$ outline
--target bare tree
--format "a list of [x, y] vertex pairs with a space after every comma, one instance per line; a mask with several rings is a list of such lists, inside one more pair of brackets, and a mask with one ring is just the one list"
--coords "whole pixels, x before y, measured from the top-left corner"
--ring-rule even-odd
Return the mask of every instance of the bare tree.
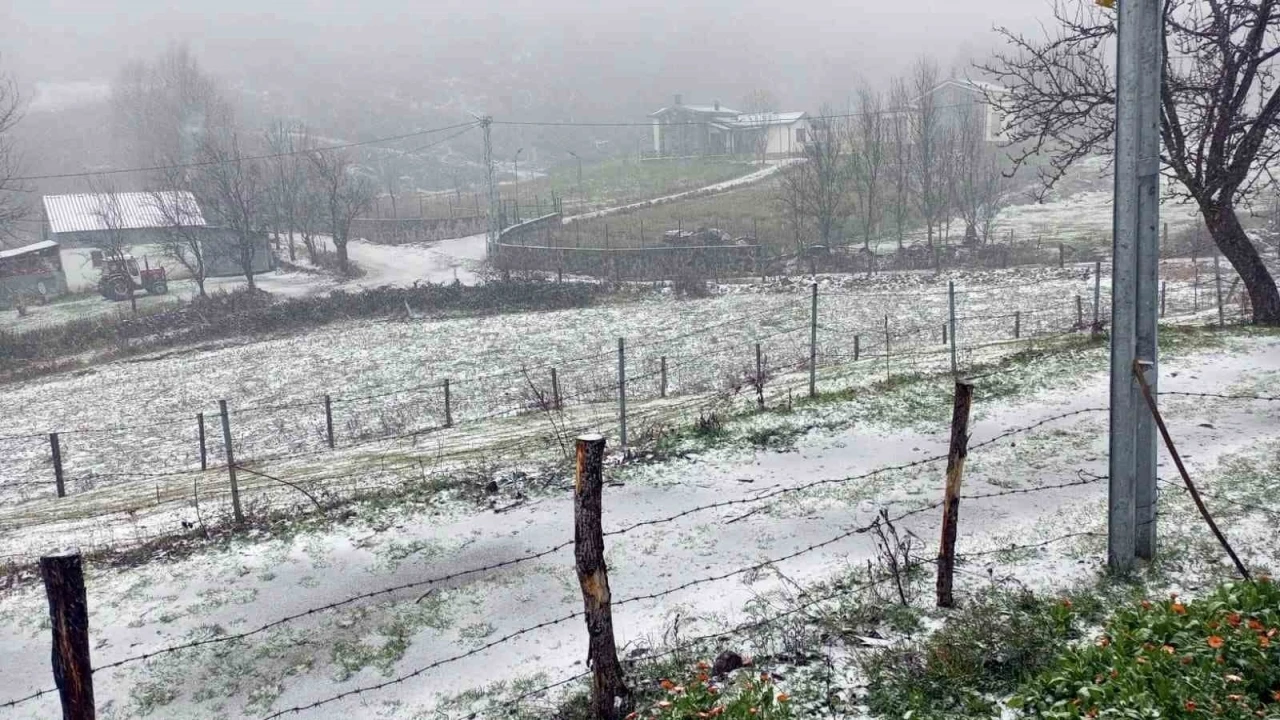
[[824, 117], [811, 120], [809, 136], [801, 151], [801, 161], [787, 166], [780, 174], [780, 187], [779, 200], [788, 216], [796, 218], [816, 233], [821, 244], [830, 247], [838, 238], [844, 223], [852, 211], [855, 172], [847, 149], [849, 140], [848, 123], [832, 117], [834, 113], [825, 107], [821, 113]]
[[770, 123], [779, 109], [779, 104], [773, 93], [765, 89], [759, 88], [749, 92], [744, 96], [742, 109], [745, 114], [744, 123], [747, 127], [745, 133], [749, 148], [758, 163], [764, 164], [768, 156]]
[[15, 144], [12, 132], [23, 116], [23, 106], [22, 99], [13, 80], [0, 72], [0, 234], [13, 235], [14, 226], [26, 216], [27, 208], [20, 195], [27, 189], [17, 178], [21, 170], [21, 159]]
[[236, 132], [207, 136], [200, 148], [198, 157], [200, 164], [194, 176], [194, 184], [200, 204], [229, 234], [229, 242], [216, 244], [217, 251], [227, 253], [236, 262], [247, 281], [250, 292], [256, 289], [254, 260], [259, 250], [259, 242], [269, 226], [266, 179], [261, 162], [246, 156]]
[[[98, 290], [109, 297], [116, 299], [128, 297], [133, 314], [137, 314], [136, 293], [128, 263], [136, 263], [130, 253], [131, 247], [128, 243], [125, 212], [120, 196], [110, 179], [96, 177], [88, 179], [93, 199], [92, 213], [100, 225], [100, 232], [92, 234], [91, 246], [102, 254], [101, 271]], [[113, 266], [122, 271], [109, 277], [109, 269]]]
[[374, 191], [372, 183], [365, 177], [355, 174], [349, 156], [341, 150], [330, 150], [319, 149], [309, 152], [308, 157], [315, 176], [320, 215], [325, 221], [337, 255], [340, 272], [347, 276], [351, 272], [348, 255], [351, 223], [359, 216], [369, 211], [373, 203]]
[[926, 226], [928, 244], [932, 247], [935, 231], [945, 210], [946, 200], [946, 185], [943, 175], [945, 156], [944, 134], [940, 108], [935, 91], [940, 81], [940, 71], [935, 60], [923, 56], [916, 63], [912, 72], [910, 89], [914, 96], [907, 111], [908, 125], [912, 147], [914, 198], [919, 212]]
[[955, 198], [954, 206], [965, 224], [965, 244], [971, 244], [988, 241], [995, 218], [1007, 202], [1009, 182], [997, 151], [992, 148], [986, 138], [986, 128], [983, 119], [989, 108], [984, 104], [976, 102], [973, 106], [956, 108], [954, 114], [953, 146], [954, 171], [948, 174]]
[[899, 250], [903, 247], [906, 227], [911, 215], [913, 189], [912, 184], [913, 151], [910, 130], [909, 109], [911, 101], [910, 92], [905, 81], [899, 78], [894, 80], [890, 90], [892, 110], [889, 115], [890, 167], [890, 182], [892, 193], [889, 209], [893, 217]]
[[[267, 164], [267, 180], [271, 222], [278, 244], [282, 235], [286, 240], [290, 261], [297, 261], [295, 235], [303, 230], [309, 167], [305, 153], [314, 148], [315, 143], [307, 127], [303, 123], [293, 124], [281, 121], [273, 125], [265, 134], [265, 142], [271, 157]], [[313, 264], [315, 260], [314, 242], [307, 244]]]
[[172, 259], [184, 268], [197, 285], [199, 296], [206, 297], [207, 266], [205, 258], [207, 231], [201, 211], [191, 191], [186, 172], [181, 168], [170, 167], [158, 172], [158, 181], [162, 189], [149, 191], [149, 203], [163, 224], [160, 245], [165, 256]]
[[232, 112], [215, 81], [201, 69], [194, 56], [185, 45], [173, 45], [152, 62], [134, 61], [123, 67], [112, 85], [111, 100], [116, 134], [129, 162], [150, 165], [172, 164], [176, 160], [189, 163], [199, 151], [201, 134], [228, 129], [232, 123]]
[[[1162, 172], [1177, 183], [1170, 194], [1195, 201], [1214, 241], [1241, 277], [1252, 301], [1255, 323], [1280, 325], [1280, 290], [1240, 223], [1237, 207], [1248, 203], [1263, 184], [1276, 182], [1271, 171], [1280, 153], [1280, 83], [1275, 62], [1280, 53], [1280, 11], [1275, 0], [1164, 0], [1164, 68], [1161, 92]], [[1030, 36], [999, 28], [1010, 49], [980, 68], [1009, 89], [1010, 93], [992, 98], [1010, 118], [1009, 139], [1019, 150], [1013, 157], [1019, 166], [1044, 153], [1053, 159], [1040, 173], [1046, 191], [1074, 162], [1096, 152], [1109, 153], [1113, 150], [1115, 86], [1105, 52], [1117, 32], [1114, 14], [1088, 3], [1055, 3], [1055, 24], [1040, 35]]]
[[891, 169], [890, 118], [886, 117], [886, 110], [882, 94], [867, 87], [858, 90], [858, 109], [849, 150], [855, 176], [857, 213], [862, 225], [864, 248], [869, 249], [870, 239], [878, 234], [885, 204], [885, 189]]

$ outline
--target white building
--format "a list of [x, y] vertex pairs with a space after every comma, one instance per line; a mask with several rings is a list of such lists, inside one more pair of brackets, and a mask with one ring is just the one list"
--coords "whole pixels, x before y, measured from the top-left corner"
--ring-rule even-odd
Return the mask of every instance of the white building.
[[802, 149], [808, 134], [808, 115], [803, 112], [745, 113], [723, 106], [717, 101], [709, 105], [684, 105], [681, 96], [675, 95], [675, 104], [660, 109], [650, 114], [653, 130], [653, 154], [662, 157], [713, 155], [760, 155], [762, 143], [768, 156], [782, 156], [794, 154]]

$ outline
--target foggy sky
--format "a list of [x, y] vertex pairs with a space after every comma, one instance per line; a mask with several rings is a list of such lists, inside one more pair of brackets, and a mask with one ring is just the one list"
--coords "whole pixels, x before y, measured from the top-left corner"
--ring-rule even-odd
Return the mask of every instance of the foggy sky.
[[820, 102], [839, 102], [860, 77], [873, 82], [904, 69], [916, 55], [930, 51], [946, 68], [982, 54], [993, 45], [992, 24], [1026, 28], [1049, 11], [1045, 0], [805, 0], [745, 0], [659, 3], [648, 0], [383, 0], [355, 3], [348, 0], [213, 0], [5, 0], [0, 15], [0, 53], [21, 82], [107, 80], [126, 59], [151, 57], [173, 41], [188, 42], [207, 68], [235, 83], [316, 83], [332, 77], [364, 85], [413, 83], [412, 78], [473, 77], [477, 68], [520, 73], [521, 66], [540, 67], [550, 92], [613, 87], [636, 108], [660, 104], [681, 91], [687, 100], [737, 102], [747, 87], [768, 87], [789, 107], [812, 110]]

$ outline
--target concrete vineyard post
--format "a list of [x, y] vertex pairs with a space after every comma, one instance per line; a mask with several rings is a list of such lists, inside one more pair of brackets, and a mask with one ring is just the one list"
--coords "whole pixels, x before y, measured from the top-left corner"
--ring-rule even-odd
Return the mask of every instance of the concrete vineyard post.
[[52, 633], [52, 670], [62, 707], [64, 720], [94, 720], [95, 712], [86, 590], [84, 582], [82, 558], [77, 550], [70, 553], [40, 557], [40, 568], [48, 602]]
[[578, 438], [576, 444], [576, 478], [574, 498], [575, 542], [575, 564], [583, 598], [589, 641], [588, 655], [593, 676], [591, 697], [592, 717], [598, 720], [621, 720], [632, 711], [633, 702], [618, 658], [612, 623], [610, 591], [603, 538], [602, 514], [603, 462], [606, 441], [601, 435], [585, 435]]
[[330, 449], [335, 449], [335, 441], [333, 424], [331, 396], [327, 394], [324, 397], [324, 406], [326, 427], [327, 443]]
[[972, 399], [973, 385], [956, 381], [955, 390], [951, 434], [947, 465], [941, 541], [938, 559], [938, 571], [936, 587], [936, 598], [938, 607], [954, 607], [953, 580], [961, 483], [965, 461], [967, 456], [968, 428]]
[[61, 498], [66, 496], [64, 476], [60, 447], [59, 434], [55, 432], [49, 434], [49, 438], [55, 479], [57, 497]]
[[244, 518], [242, 510], [238, 485], [229, 415], [226, 400], [219, 400], [219, 406], [224, 443], [224, 447], [230, 485], [234, 520], [236, 524], [240, 525], [244, 523]]

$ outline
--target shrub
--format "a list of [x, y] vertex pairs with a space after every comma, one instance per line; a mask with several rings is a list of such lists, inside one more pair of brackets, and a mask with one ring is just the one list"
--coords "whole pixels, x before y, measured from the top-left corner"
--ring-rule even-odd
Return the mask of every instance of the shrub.
[[906, 714], [935, 717], [955, 714], [988, 715], [994, 708], [993, 696], [1006, 695], [1053, 659], [1055, 651], [1067, 640], [1078, 635], [1082, 609], [1070, 601], [1038, 597], [1029, 592], [994, 592], [977, 598], [922, 643], [888, 648], [870, 657], [864, 664], [868, 679], [868, 705], [874, 713], [898, 718]]
[[642, 707], [628, 716], [629, 720], [698, 720], [708, 718], [719, 718], [723, 720], [788, 720], [793, 717], [789, 696], [778, 691], [769, 673], [756, 674], [747, 670], [739, 671], [733, 679], [721, 683], [709, 676], [710, 666], [702, 661], [692, 669], [688, 679], [680, 683], [667, 679], [660, 680], [661, 698]]
[[1157, 604], [1146, 600], [1115, 615], [1095, 642], [1066, 650], [1046, 669], [1024, 687], [1010, 703], [1030, 716], [1050, 718], [1135, 717], [1189, 718], [1209, 716], [1227, 718], [1280, 718], [1280, 591], [1273, 582], [1227, 583], [1203, 600], [1183, 604], [1175, 598]]

